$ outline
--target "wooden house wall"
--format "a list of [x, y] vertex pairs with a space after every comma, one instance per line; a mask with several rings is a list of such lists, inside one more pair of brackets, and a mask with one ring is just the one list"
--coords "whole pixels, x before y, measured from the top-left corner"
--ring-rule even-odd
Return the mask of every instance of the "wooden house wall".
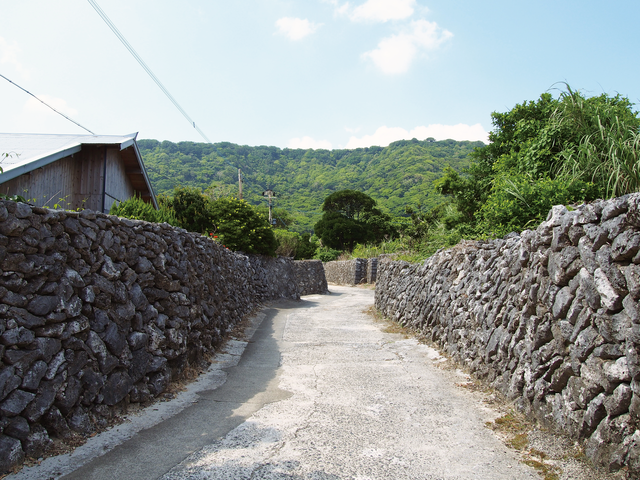
[[106, 184], [105, 208], [107, 213], [115, 201], [123, 201], [134, 196], [135, 191], [131, 181], [126, 172], [126, 166], [119, 149], [109, 149], [108, 154]]
[[[30, 172], [0, 185], [0, 192], [11, 195], [15, 194], [23, 196], [30, 202], [38, 206], [46, 206], [52, 208], [77, 209], [87, 209], [108, 212], [111, 206], [116, 200], [126, 200], [134, 195], [134, 188], [126, 173], [126, 166], [118, 148], [110, 148], [103, 146], [92, 146], [84, 145], [82, 151]], [[106, 168], [106, 182], [104, 181], [105, 165], [105, 152], [107, 161]], [[107, 195], [102, 196], [105, 185]]]
[[30, 202], [38, 206], [45, 206], [53, 208], [57, 205], [61, 208], [69, 209], [74, 208], [73, 203], [74, 181], [77, 159], [73, 157], [67, 157], [58, 161], [27, 173], [0, 185], [0, 192], [9, 195], [21, 195]]

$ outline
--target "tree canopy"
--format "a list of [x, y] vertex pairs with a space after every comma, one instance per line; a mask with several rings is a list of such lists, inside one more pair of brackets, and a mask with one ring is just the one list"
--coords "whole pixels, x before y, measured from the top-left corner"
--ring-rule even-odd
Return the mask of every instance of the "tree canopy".
[[138, 144], [154, 189], [157, 193], [171, 195], [176, 186], [194, 187], [202, 191], [208, 189], [213, 198], [238, 194], [238, 168], [242, 169], [244, 180], [242, 197], [254, 206], [267, 204], [261, 192], [270, 189], [279, 193], [274, 206], [290, 213], [293, 223], [289, 228], [299, 232], [309, 232], [322, 215], [321, 207], [325, 198], [333, 192], [345, 189], [357, 190], [374, 198], [382, 211], [397, 216], [405, 215], [405, 206], [420, 203], [430, 208], [443, 202], [443, 197], [432, 190], [432, 182], [441, 176], [444, 168], [450, 166], [458, 171], [469, 164], [468, 155], [476, 147], [484, 145], [480, 142], [428, 139], [422, 142], [415, 139], [394, 142], [385, 148], [375, 146], [350, 150], [294, 149], [263, 146], [250, 147], [224, 142], [212, 144], [188, 142], [175, 143], [155, 140], [139, 140]]
[[391, 223], [391, 217], [377, 209], [375, 200], [362, 192], [346, 189], [331, 194], [325, 199], [322, 209], [324, 213], [321, 219], [314, 225], [315, 232], [324, 245], [331, 248], [352, 250], [357, 243], [379, 242], [386, 236], [394, 234], [395, 230]]

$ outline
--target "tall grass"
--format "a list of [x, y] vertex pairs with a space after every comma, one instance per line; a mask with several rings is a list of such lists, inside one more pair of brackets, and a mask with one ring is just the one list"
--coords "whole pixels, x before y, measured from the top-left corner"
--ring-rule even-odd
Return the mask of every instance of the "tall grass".
[[640, 121], [632, 111], [630, 102], [626, 98], [618, 96], [611, 98], [604, 96], [594, 97], [587, 99], [567, 86], [567, 91], [562, 94], [562, 106], [554, 115], [560, 125], [572, 129], [579, 138], [577, 145], [565, 148], [560, 154], [559, 175], [572, 179], [580, 179], [587, 182], [593, 182], [599, 187], [601, 195], [610, 198], [634, 192], [640, 191]]

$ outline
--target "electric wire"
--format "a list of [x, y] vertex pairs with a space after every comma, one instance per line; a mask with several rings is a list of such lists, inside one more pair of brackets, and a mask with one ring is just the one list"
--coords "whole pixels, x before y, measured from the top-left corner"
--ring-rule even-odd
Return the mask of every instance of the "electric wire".
[[66, 119], [85, 130], [93, 135], [97, 135], [95, 133], [80, 124], [57, 110], [53, 107], [42, 100], [35, 95], [30, 92], [1, 74], [0, 73], [0, 77], [4, 78], [7, 81], [20, 89], [37, 100], [41, 103], [49, 108]]
[[189, 122], [200, 135], [205, 139], [207, 143], [212, 143], [202, 131], [190, 117], [146, 64], [129, 43], [121, 32], [117, 28], [102, 9], [100, 7], [95, 0], [87, 0], [122, 43], [167, 97]]

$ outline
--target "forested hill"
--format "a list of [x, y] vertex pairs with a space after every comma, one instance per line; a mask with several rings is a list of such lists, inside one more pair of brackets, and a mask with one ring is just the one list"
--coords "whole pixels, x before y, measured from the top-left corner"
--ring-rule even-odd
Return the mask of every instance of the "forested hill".
[[299, 229], [308, 230], [319, 217], [323, 200], [329, 193], [346, 188], [362, 191], [377, 200], [382, 209], [396, 215], [403, 215], [405, 206], [421, 204], [428, 207], [434, 206], [442, 200], [432, 190], [432, 181], [440, 177], [444, 168], [450, 166], [457, 170], [468, 165], [468, 154], [476, 147], [484, 146], [482, 142], [418, 140], [396, 141], [387, 147], [374, 147], [345, 150], [282, 149], [275, 147], [260, 146], [256, 147], [242, 146], [226, 142], [212, 144], [188, 142], [173, 143], [168, 141], [139, 140], [138, 144], [156, 194], [171, 194], [175, 186], [196, 187], [204, 190], [214, 185], [232, 187], [237, 194], [238, 182], [238, 167], [243, 171], [243, 197], [254, 205], [266, 204], [261, 192], [270, 189], [277, 193], [276, 207], [283, 208], [296, 218]]

